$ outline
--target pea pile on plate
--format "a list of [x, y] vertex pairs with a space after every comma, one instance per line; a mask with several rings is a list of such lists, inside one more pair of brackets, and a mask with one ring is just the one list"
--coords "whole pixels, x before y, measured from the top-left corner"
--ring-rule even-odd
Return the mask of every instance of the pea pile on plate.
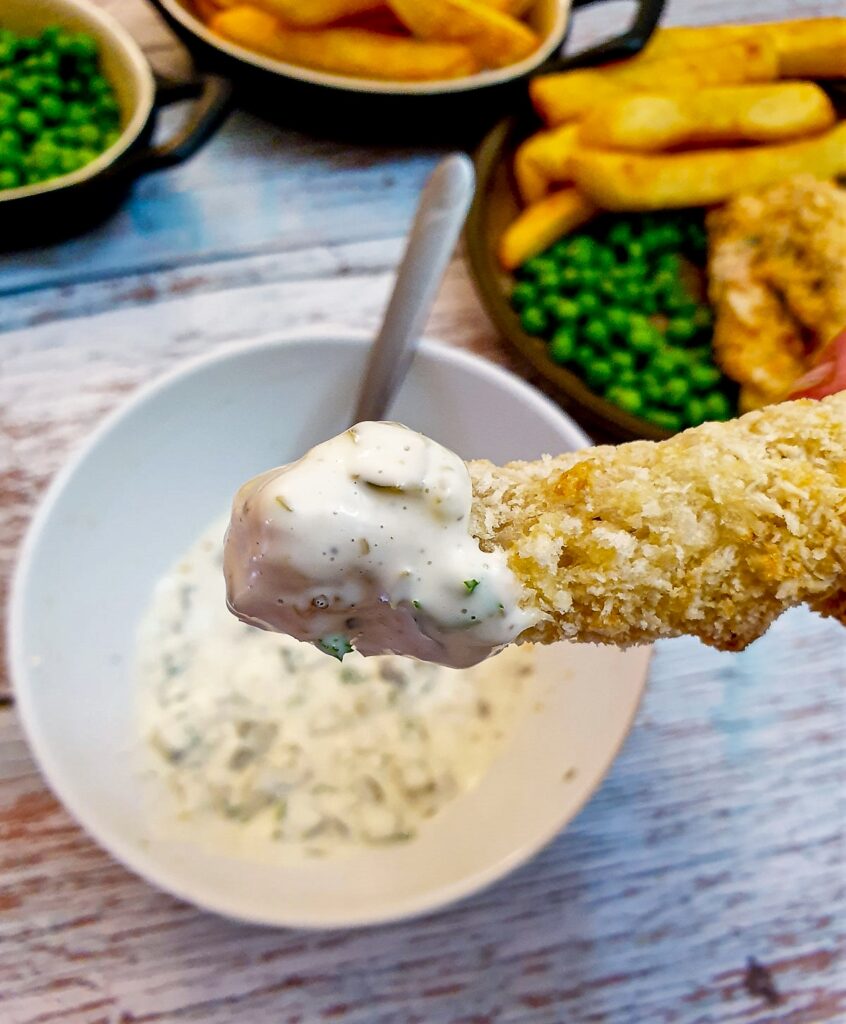
[[51, 25], [38, 36], [24, 36], [0, 27], [0, 190], [39, 183], [76, 170], [89, 163], [115, 142], [119, 135], [120, 110], [111, 85], [101, 71], [97, 41], [87, 34]]
[[521, 266], [510, 298], [525, 331], [547, 341], [549, 358], [579, 375], [591, 389], [622, 409], [671, 432], [710, 420], [726, 420], [737, 412], [732, 387], [714, 363], [711, 350], [712, 312], [699, 295], [702, 287], [697, 268], [705, 262], [706, 240], [702, 211], [677, 212], [600, 218], [588, 230], [571, 234]]

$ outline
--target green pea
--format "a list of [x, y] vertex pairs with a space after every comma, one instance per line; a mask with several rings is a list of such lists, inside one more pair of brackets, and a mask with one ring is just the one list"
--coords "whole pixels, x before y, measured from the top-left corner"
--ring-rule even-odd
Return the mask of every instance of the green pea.
[[59, 97], [51, 94], [47, 94], [39, 98], [37, 109], [45, 121], [54, 122], [60, 121], [64, 115], [65, 111], [65, 105]]
[[677, 316], [670, 319], [667, 326], [666, 335], [670, 341], [683, 343], [691, 340], [694, 336], [696, 332], [696, 328], [692, 318]]
[[3, 167], [0, 171], [0, 190], [14, 188], [20, 185], [21, 179], [19, 171], [11, 167]]
[[631, 387], [639, 387], [639, 376], [635, 369], [627, 369], [615, 372], [614, 383], [616, 386]]
[[58, 164], [62, 174], [71, 173], [83, 166], [85, 162], [84, 158], [78, 150], [65, 148], [60, 151]]
[[677, 279], [680, 269], [680, 260], [677, 252], [668, 252], [660, 254], [656, 261], [656, 266], [659, 272], [665, 272], [672, 275], [674, 280]]
[[97, 96], [102, 96], [111, 95], [111, 85], [105, 77], [99, 74], [95, 74], [89, 79], [88, 88], [90, 93]]
[[650, 371], [659, 379], [666, 379], [672, 376], [676, 370], [676, 360], [673, 354], [665, 348], [657, 351], [650, 361], [649, 366]]
[[718, 368], [712, 365], [693, 363], [689, 369], [689, 376], [690, 382], [695, 391], [709, 391], [717, 385], [721, 378], [721, 374]]
[[581, 284], [581, 274], [575, 267], [567, 266], [560, 271], [561, 287], [570, 292], [577, 290]]
[[688, 398], [690, 393], [690, 386], [688, 382], [684, 377], [674, 376], [668, 379], [664, 385], [663, 392], [664, 402], [671, 407], [676, 408], [684, 405]]
[[652, 226], [648, 226], [642, 234], [640, 241], [643, 248], [646, 253], [651, 253], [662, 247], [663, 243], [658, 229]]
[[706, 418], [710, 420], [726, 420], [732, 417], [732, 411], [730, 403], [726, 395], [721, 392], [713, 392], [704, 398], [704, 403]]
[[592, 267], [584, 267], [581, 272], [581, 286], [587, 290], [596, 290], [602, 279], [602, 274], [599, 269]]
[[616, 261], [614, 254], [611, 249], [604, 245], [598, 244], [594, 256], [594, 264], [602, 271], [607, 271], [615, 265]]
[[542, 307], [547, 314], [552, 317], [557, 317], [559, 303], [562, 301], [559, 295], [555, 292], [544, 292], [541, 296], [538, 304]]
[[609, 307], [606, 312], [606, 321], [611, 330], [620, 335], [626, 334], [630, 328], [631, 322], [631, 314], [625, 310], [619, 307]]
[[16, 83], [16, 90], [19, 98], [25, 100], [33, 100], [37, 97], [41, 90], [41, 84], [39, 79], [36, 75], [20, 76]]
[[579, 294], [576, 300], [581, 313], [584, 317], [589, 317], [598, 312], [601, 307], [601, 302], [598, 296], [591, 292], [584, 292]]
[[37, 66], [40, 72], [51, 74], [58, 72], [60, 65], [59, 55], [53, 50], [43, 50], [35, 60], [37, 61]]
[[641, 241], [637, 240], [632, 240], [627, 247], [627, 254], [629, 262], [630, 263], [639, 261], [642, 262], [645, 255], [645, 249]]
[[20, 147], [22, 143], [21, 135], [17, 130], [11, 127], [0, 128], [0, 145], [4, 145], [16, 148]]
[[573, 240], [570, 246], [568, 255], [569, 259], [575, 266], [581, 267], [585, 267], [592, 264], [595, 247], [592, 240], [584, 235]]
[[594, 345], [601, 348], [606, 346], [610, 340], [610, 331], [604, 322], [597, 319], [588, 321], [584, 329], [584, 337]]
[[685, 406], [684, 413], [684, 417], [687, 424], [691, 426], [695, 426], [705, 421], [707, 417], [705, 404], [703, 399], [694, 396], [689, 398]]
[[548, 328], [548, 317], [545, 311], [539, 306], [532, 305], [525, 308], [522, 313], [521, 320], [521, 324], [526, 333], [533, 335], [539, 335], [545, 332]]
[[19, 146], [6, 143], [0, 142], [0, 167], [11, 169], [15, 169], [21, 165], [23, 158], [23, 153]]
[[606, 399], [631, 414], [638, 415], [643, 411], [644, 404], [642, 395], [635, 389], [630, 387], [615, 386], [608, 389], [605, 395]]
[[550, 342], [548, 351], [550, 356], [556, 363], [563, 364], [571, 361], [575, 354], [576, 347], [574, 338], [572, 332], [568, 329], [560, 328], [553, 336]]
[[521, 309], [528, 305], [534, 304], [537, 300], [537, 291], [534, 285], [527, 281], [522, 281], [514, 285], [511, 294], [511, 301], [515, 308]]
[[39, 142], [31, 151], [27, 159], [30, 166], [40, 171], [51, 171], [58, 165], [59, 157], [59, 149], [52, 143], [43, 143]]
[[92, 108], [86, 104], [76, 101], [72, 101], [67, 107], [66, 117], [69, 123], [78, 126], [87, 124], [91, 121], [93, 113]]
[[661, 403], [663, 396], [663, 385], [661, 381], [652, 374], [647, 372], [641, 375], [640, 381], [641, 385], [641, 390], [648, 402], [657, 404]]
[[536, 278], [538, 287], [543, 290], [556, 292], [560, 289], [561, 281], [559, 272], [554, 269], [545, 269]]
[[18, 126], [21, 132], [27, 135], [37, 135], [42, 126], [42, 120], [39, 114], [35, 110], [29, 109], [23, 109], [18, 112], [16, 120]]
[[583, 371], [587, 372], [597, 357], [591, 346], [585, 345], [578, 345], [574, 354], [574, 360]]
[[607, 360], [599, 357], [589, 364], [585, 370], [585, 377], [589, 386], [595, 390], [601, 390], [609, 384], [615, 374], [611, 363]]
[[64, 80], [58, 73], [43, 73], [41, 76], [41, 82], [42, 92], [46, 93], [61, 94], [64, 90]]
[[657, 351], [661, 344], [661, 339], [660, 332], [648, 325], [631, 330], [632, 331], [629, 337], [629, 345], [632, 350], [639, 355], [650, 356]]
[[616, 371], [620, 371], [633, 370], [635, 363], [635, 358], [632, 352], [624, 349], [612, 352], [609, 357], [612, 365]]
[[663, 248], [676, 250], [682, 244], [682, 232], [678, 227], [671, 224], [666, 224], [658, 229], [661, 245]]
[[657, 426], [671, 433], [681, 430], [682, 426], [682, 419], [679, 414], [662, 409], [651, 407], [647, 407], [643, 413], [643, 417]]
[[115, 129], [110, 131], [106, 131], [103, 135], [103, 150], [107, 149], [114, 145], [119, 140], [121, 133]]
[[97, 107], [96, 112], [98, 124], [102, 127], [115, 128], [120, 125], [120, 108], [115, 100], [103, 98], [97, 102]]
[[579, 304], [571, 299], [561, 298], [558, 300], [557, 313], [558, 318], [563, 321], [572, 321], [578, 318], [580, 310]]
[[630, 281], [621, 286], [618, 290], [618, 295], [619, 299], [622, 303], [632, 307], [637, 307], [640, 303], [642, 292], [642, 286], [638, 283]]
[[643, 284], [651, 272], [651, 268], [645, 259], [631, 259], [625, 264], [628, 280]]
[[83, 59], [96, 57], [98, 50], [96, 39], [85, 33], [75, 33], [75, 34], [59, 48], [57, 40], [57, 48], [66, 54], [74, 57]]
[[3, 40], [0, 43], [0, 66], [9, 64], [13, 62], [16, 56], [17, 50], [17, 45], [15, 41]]

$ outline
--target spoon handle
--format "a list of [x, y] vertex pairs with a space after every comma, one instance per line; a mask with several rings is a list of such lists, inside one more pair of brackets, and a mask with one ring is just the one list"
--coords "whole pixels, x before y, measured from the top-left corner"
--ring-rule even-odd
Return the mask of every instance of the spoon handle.
[[466, 155], [457, 153], [447, 157], [438, 164], [423, 189], [405, 251], [380, 330], [370, 350], [353, 422], [383, 419], [407, 372], [422, 331], [466, 217], [474, 190], [474, 171], [472, 163]]

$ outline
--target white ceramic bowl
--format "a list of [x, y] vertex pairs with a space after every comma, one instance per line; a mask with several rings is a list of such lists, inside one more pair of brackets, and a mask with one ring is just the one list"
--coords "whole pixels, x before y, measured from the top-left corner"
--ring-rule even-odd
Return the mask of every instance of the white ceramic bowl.
[[[453, 801], [409, 844], [296, 866], [249, 862], [188, 843], [150, 838], [133, 751], [137, 750], [132, 672], [135, 629], [157, 579], [228, 506], [233, 491], [246, 477], [298, 455], [305, 446], [346, 427], [369, 339], [361, 334], [324, 333], [273, 338], [231, 348], [190, 364], [143, 391], [103, 425], [53, 484], [26, 538], [13, 589], [10, 620], [10, 658], [19, 711], [33, 750], [51, 787], [88, 832], [124, 864], [165, 890], [216, 912], [259, 923], [308, 927], [337, 927], [375, 923], [428, 911], [477, 890], [522, 863], [553, 837], [580, 808], [603, 777], [631, 725], [645, 680], [649, 651], [559, 645], [538, 651], [538, 682], [544, 707], [520, 720], [507, 747], [478, 787]], [[433, 436], [466, 457], [486, 456], [500, 461], [583, 446], [586, 437], [558, 408], [513, 375], [459, 350], [424, 342], [391, 415]]]

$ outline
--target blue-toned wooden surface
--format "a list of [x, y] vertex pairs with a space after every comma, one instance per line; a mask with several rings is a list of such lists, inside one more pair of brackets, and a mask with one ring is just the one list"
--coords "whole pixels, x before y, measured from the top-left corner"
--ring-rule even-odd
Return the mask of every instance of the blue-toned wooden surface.
[[[87, 839], [46, 791], [24, 745], [11, 707], [0, 711], [0, 1023], [136, 1024], [155, 1021], [256, 1024], [336, 1021], [346, 1024], [509, 1024], [518, 1020], [554, 1024], [813, 1024], [846, 1021], [846, 784], [846, 632], [803, 612], [793, 612], [742, 656], [721, 655], [685, 639], [660, 645], [637, 726], [599, 793], [563, 836], [512, 877], [459, 907], [424, 920], [366, 932], [313, 935], [256, 930], [209, 917], [156, 892], [121, 869]], [[71, 448], [124, 394], [183, 357], [280, 327], [321, 320], [371, 326], [378, 320], [420, 184], [434, 160], [434, 152], [339, 148], [236, 115], [217, 139], [189, 164], [141, 183], [119, 217], [84, 239], [47, 250], [0, 258], [0, 586], [7, 580], [18, 541], [39, 492]], [[509, 363], [479, 308], [460, 260], [455, 261], [433, 316], [429, 333]], [[670, 5], [668, 20], [690, 23], [838, 11], [837, 2], [681, 0]], [[107, 0], [162, 68], [171, 70], [185, 59], [140, 0]], [[582, 38], [620, 21], [627, 8], [614, 3], [580, 16]], [[780, 996], [776, 1003], [750, 989], [749, 956], [768, 968]]]

